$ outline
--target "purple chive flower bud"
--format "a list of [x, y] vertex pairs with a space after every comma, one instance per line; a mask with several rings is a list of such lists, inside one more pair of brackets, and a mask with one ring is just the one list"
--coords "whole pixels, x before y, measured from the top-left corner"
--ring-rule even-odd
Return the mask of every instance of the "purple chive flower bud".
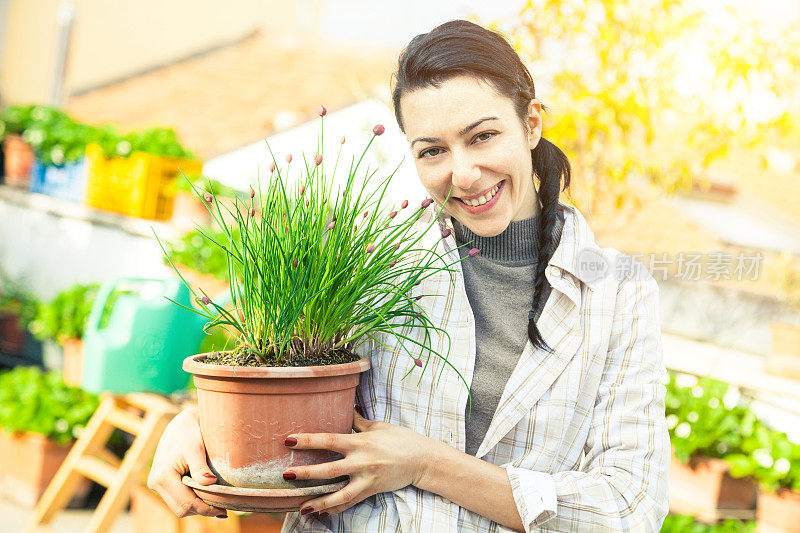
[[335, 214], [332, 218], [332, 220], [334, 223], [337, 219], [337, 217]]
[[442, 232], [442, 237], [443, 239], [449, 237], [451, 233], [451, 230], [448, 228]]
[[325, 116], [327, 113], [327, 112], [326, 108], [322, 105], [320, 105], [318, 109], [318, 115], [321, 117]]
[[314, 159], [314, 162], [316, 166], [322, 165], [321, 164], [323, 159], [322, 156], [323, 155], [317, 154]]
[[389, 213], [389, 218], [392, 219], [397, 215], [397, 211], [393, 211]]
[[393, 260], [389, 262], [389, 266], [390, 268], [394, 266], [397, 262], [397, 261], [398, 260], [394, 259]]
[[292, 263], [293, 267], [295, 267], [295, 269], [298, 265], [298, 259], [295, 258]]
[[368, 214], [368, 211], [365, 211], [363, 214], [362, 218], [366, 218]]
[[206, 296], [203, 296], [200, 301], [205, 305], [209, 305], [211, 302], [210, 298]]
[[346, 137], [344, 136], [342, 136], [340, 140], [340, 144], [344, 144], [346, 140]]
[[414, 299], [418, 301], [423, 297], [423, 295], [419, 295]]
[[299, 192], [300, 196], [303, 196], [306, 189], [305, 185], [302, 185]]
[[307, 199], [305, 204], [307, 208], [308, 206], [309, 208], [310, 203], [309, 199], [308, 201]]
[[255, 195], [255, 192], [252, 186], [250, 188], [250, 198], [253, 199]]
[[416, 366], [421, 367], [423, 366], [423, 363], [420, 358], [414, 358], [414, 362]]
[[292, 159], [292, 154], [287, 154], [286, 158], [285, 158], [287, 163], [291, 163]]
[[383, 125], [379, 124], [374, 127], [372, 131], [375, 136], [379, 136], [383, 134], [385, 132], [385, 128]]
[[353, 231], [356, 232], [358, 231], [358, 226], [356, 225], [353, 226]]
[[274, 162], [270, 164], [270, 173], [273, 173], [275, 171], [276, 167], [275, 163]]
[[476, 248], [473, 248], [469, 250], [468, 255], [470, 257], [474, 257], [479, 254], [480, 250]]
[[426, 198], [421, 204], [421, 208], [424, 209], [428, 207], [433, 201], [432, 199], [428, 198]]
[[421, 317], [422, 313], [421, 311], [415, 314], [415, 318], [417, 318]]
[[401, 244], [402, 243], [398, 242], [394, 244], [394, 248], [395, 250], [399, 249], [399, 248]]
[[331, 221], [326, 227], [327, 230], [332, 230], [335, 226], [335, 221]]
[[250, 215], [251, 217], [255, 217], [256, 211], [255, 207], [251, 207], [250, 211]]
[[372, 244], [370, 244], [366, 249], [366, 253], [370, 253], [374, 252], [375, 248], [376, 247]]
[[421, 284], [421, 280], [417, 282], [414, 286], [417, 286]]
[[404, 200], [401, 205], [400, 208], [403, 209], [407, 207], [408, 205], [408, 200]]
[[212, 203], [213, 199], [212, 195], [208, 193], [205, 193], [204, 198], [207, 203]]

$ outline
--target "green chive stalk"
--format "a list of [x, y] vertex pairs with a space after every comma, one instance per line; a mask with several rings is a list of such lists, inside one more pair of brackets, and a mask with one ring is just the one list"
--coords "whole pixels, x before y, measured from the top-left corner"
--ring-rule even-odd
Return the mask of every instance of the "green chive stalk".
[[[395, 211], [385, 207], [386, 190], [399, 165], [370, 192], [379, 169], [362, 168], [363, 159], [376, 137], [385, 131], [379, 124], [359, 158], [352, 157], [344, 189], [333, 190], [333, 177], [339, 164], [342, 146], [331, 166], [330, 179], [325, 179], [330, 162], [322, 152], [323, 127], [318, 139], [318, 152], [310, 162], [302, 157], [299, 179], [291, 184], [287, 178], [292, 167], [291, 156], [282, 170], [272, 154], [269, 179], [264, 191], [259, 178], [256, 191], [251, 186], [249, 200], [236, 197], [233, 207], [217, 202], [210, 182], [204, 189], [192, 184], [195, 194], [204, 201], [222, 232], [213, 235], [199, 227], [203, 237], [226, 253], [231, 304], [213, 301], [202, 289], [199, 295], [184, 279], [200, 308], [191, 310], [209, 319], [206, 329], [221, 325], [233, 333], [238, 343], [234, 351], [251, 353], [263, 363], [269, 359], [301, 364], [305, 356], [342, 350], [351, 351], [361, 342], [387, 334], [396, 336], [400, 348], [413, 358], [414, 366], [427, 366], [432, 354], [441, 358], [452, 368], [446, 357], [431, 348], [433, 335], [451, 337], [431, 321], [419, 304], [421, 295], [412, 294], [421, 281], [442, 271], [453, 272], [451, 263], [435, 249], [421, 247], [420, 240], [437, 218], [422, 232], [414, 226], [432, 202], [429, 198], [414, 208], [406, 201]], [[410, 335], [413, 328], [422, 328], [424, 335]]]

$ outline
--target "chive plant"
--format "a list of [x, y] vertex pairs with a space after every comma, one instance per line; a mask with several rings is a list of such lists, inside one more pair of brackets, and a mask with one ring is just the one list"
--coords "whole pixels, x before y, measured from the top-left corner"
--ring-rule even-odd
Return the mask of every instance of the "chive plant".
[[[326, 179], [327, 160], [322, 152], [323, 127], [318, 138], [317, 155], [309, 161], [302, 157], [299, 180], [288, 181], [292, 158], [288, 155], [286, 168], [280, 169], [273, 155], [267, 187], [250, 188], [249, 200], [236, 197], [232, 208], [215, 201], [213, 188], [192, 186], [196, 195], [203, 199], [222, 232], [214, 235], [198, 227], [203, 237], [226, 253], [231, 303], [216, 302], [203, 292], [199, 294], [187, 283], [200, 308], [191, 310], [208, 318], [207, 329], [221, 324], [238, 339], [234, 352], [252, 354], [263, 366], [277, 361], [282, 365], [303, 366], [303, 361], [317, 354], [350, 353], [358, 343], [386, 334], [395, 335], [400, 348], [412, 357], [418, 367], [435, 355], [447, 362], [447, 357], [432, 349], [431, 335], [450, 336], [434, 324], [419, 305], [420, 296], [412, 296], [412, 289], [424, 279], [451, 268], [459, 259], [451, 263], [434, 248], [422, 247], [421, 240], [437, 217], [423, 230], [416, 223], [433, 202], [428, 198], [415, 208], [405, 201], [392, 212], [385, 207], [386, 190], [397, 169], [371, 187], [379, 170], [362, 167], [364, 156], [385, 127], [376, 125], [372, 137], [358, 159], [351, 160], [345, 185], [333, 191], [333, 180], [341, 155], [343, 139], [330, 173], [330, 179]], [[411, 334], [412, 328], [421, 328], [421, 335]], [[324, 107], [320, 107], [319, 116], [325, 116]], [[470, 257], [479, 251], [473, 248]]]

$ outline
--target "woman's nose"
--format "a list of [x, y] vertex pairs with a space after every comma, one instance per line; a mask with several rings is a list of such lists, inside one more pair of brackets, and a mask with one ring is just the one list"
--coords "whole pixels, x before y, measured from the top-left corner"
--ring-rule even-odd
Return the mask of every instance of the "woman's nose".
[[470, 190], [474, 182], [479, 181], [481, 174], [480, 169], [474, 160], [464, 153], [459, 153], [453, 150], [452, 155], [452, 184], [457, 188], [463, 190]]

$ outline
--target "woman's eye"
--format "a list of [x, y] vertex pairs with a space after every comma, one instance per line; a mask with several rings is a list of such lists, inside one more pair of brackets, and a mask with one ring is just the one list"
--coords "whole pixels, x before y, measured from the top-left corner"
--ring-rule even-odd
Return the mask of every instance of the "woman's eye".
[[[418, 158], [428, 158], [436, 156], [440, 151], [441, 153], [441, 149], [437, 148], [430, 148], [423, 151], [419, 154]], [[434, 153], [431, 152], [436, 152]]]
[[477, 135], [476, 134], [475, 140], [481, 142], [483, 142], [494, 136], [496, 134], [493, 132], [483, 132]]

